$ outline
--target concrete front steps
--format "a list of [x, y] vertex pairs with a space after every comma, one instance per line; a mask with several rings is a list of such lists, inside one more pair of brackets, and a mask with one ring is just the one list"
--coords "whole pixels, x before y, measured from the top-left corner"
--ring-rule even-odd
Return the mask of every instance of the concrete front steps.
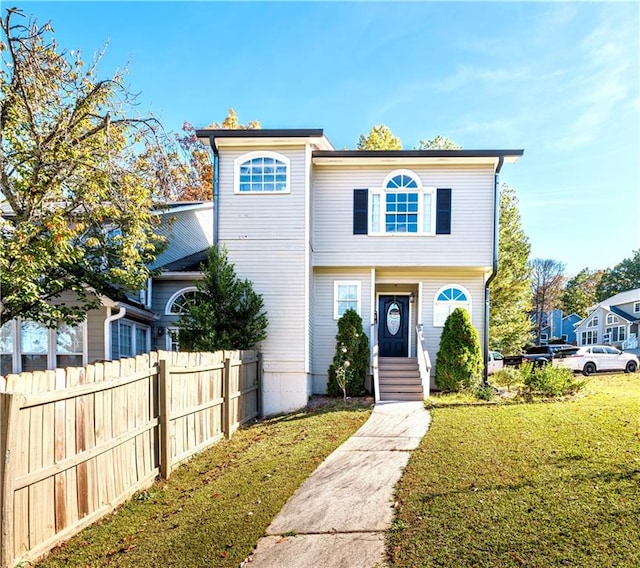
[[382, 357], [378, 359], [380, 401], [419, 401], [424, 399], [424, 396], [417, 358], [395, 357]]

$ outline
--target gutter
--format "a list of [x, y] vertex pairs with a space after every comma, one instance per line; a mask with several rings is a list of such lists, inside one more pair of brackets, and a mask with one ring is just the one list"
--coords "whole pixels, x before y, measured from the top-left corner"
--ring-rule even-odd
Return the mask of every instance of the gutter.
[[482, 383], [484, 387], [489, 386], [488, 375], [489, 349], [490, 300], [490, 293], [489, 288], [491, 283], [497, 275], [498, 269], [498, 249], [499, 227], [499, 174], [504, 161], [504, 157], [500, 155], [494, 176], [494, 208], [493, 231], [493, 251], [492, 272], [485, 284], [484, 338], [483, 339], [484, 360], [483, 379]]
[[213, 229], [213, 244], [217, 245], [219, 241], [219, 201], [220, 197], [219, 192], [219, 152], [215, 142], [215, 134], [210, 134], [209, 139], [210, 145], [213, 152], [213, 206], [214, 210]]
[[111, 323], [122, 318], [126, 315], [127, 311], [123, 305], [119, 305], [119, 311], [117, 314], [111, 315], [111, 307], [107, 308], [109, 313], [108, 317], [104, 320], [105, 349], [104, 358], [107, 362], [112, 360], [111, 348], [112, 348], [111, 340], [112, 336], [110, 327]]

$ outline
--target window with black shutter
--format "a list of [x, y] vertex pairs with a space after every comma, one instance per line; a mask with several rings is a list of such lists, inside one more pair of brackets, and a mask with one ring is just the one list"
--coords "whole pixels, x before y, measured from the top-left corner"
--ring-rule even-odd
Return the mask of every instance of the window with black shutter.
[[354, 189], [353, 194], [353, 234], [368, 234], [368, 189]]
[[451, 234], [451, 210], [452, 206], [451, 189], [444, 189], [438, 188], [436, 196], [436, 234]]

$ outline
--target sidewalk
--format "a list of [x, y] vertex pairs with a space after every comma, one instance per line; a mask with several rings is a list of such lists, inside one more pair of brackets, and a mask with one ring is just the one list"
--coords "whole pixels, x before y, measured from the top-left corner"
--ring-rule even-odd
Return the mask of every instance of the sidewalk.
[[393, 502], [394, 488], [409, 458], [409, 451], [417, 447], [428, 428], [430, 417], [422, 402], [383, 402], [377, 404], [367, 422], [348, 440], [330, 455], [298, 489], [266, 530], [267, 536], [261, 538], [247, 566], [254, 568], [371, 568], [383, 565], [385, 557], [384, 540], [386, 531], [393, 521]]

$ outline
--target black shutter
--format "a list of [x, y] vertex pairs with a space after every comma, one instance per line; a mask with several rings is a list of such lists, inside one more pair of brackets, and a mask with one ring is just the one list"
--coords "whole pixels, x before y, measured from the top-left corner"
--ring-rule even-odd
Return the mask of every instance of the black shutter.
[[353, 234], [368, 234], [368, 189], [353, 189]]
[[452, 203], [451, 194], [451, 189], [441, 189], [437, 189], [436, 206], [436, 234], [451, 234], [451, 207]]

